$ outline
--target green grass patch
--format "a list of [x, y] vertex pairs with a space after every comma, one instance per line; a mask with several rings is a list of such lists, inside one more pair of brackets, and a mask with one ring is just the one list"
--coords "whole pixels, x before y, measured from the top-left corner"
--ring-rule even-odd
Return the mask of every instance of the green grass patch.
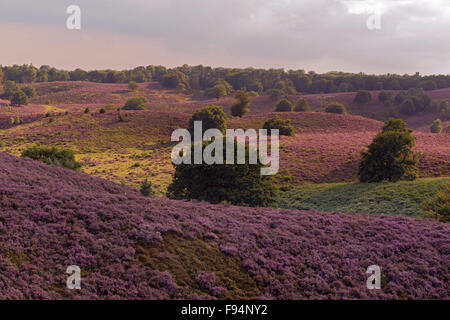
[[303, 210], [316, 209], [320, 211], [331, 212], [342, 212], [376, 214], [401, 215], [413, 217], [418, 217], [426, 214], [420, 204], [434, 196], [443, 188], [444, 183], [450, 182], [450, 178], [427, 178], [414, 181], [402, 181], [395, 183], [344, 183], [314, 184], [304, 185], [283, 193], [277, 205], [282, 208], [293, 208]]

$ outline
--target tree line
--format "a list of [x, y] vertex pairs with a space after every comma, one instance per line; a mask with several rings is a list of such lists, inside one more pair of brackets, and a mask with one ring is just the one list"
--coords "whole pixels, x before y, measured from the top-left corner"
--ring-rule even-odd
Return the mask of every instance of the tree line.
[[209, 95], [218, 97], [229, 94], [231, 90], [239, 90], [244, 89], [250, 92], [260, 93], [272, 90], [280, 90], [285, 94], [351, 92], [361, 90], [408, 90], [412, 88], [421, 88], [425, 90], [431, 90], [450, 87], [450, 75], [434, 75], [422, 76], [418, 73], [411, 75], [399, 75], [395, 74], [375, 75], [361, 73], [331, 72], [320, 74], [313, 71], [276, 69], [236, 68], [214, 68], [206, 66], [192, 66], [184, 65], [180, 67], [168, 68], [161, 66], [141, 66], [127, 70], [95, 70], [87, 71], [79, 68], [71, 71], [57, 69], [48, 65], [44, 65], [38, 68], [32, 65], [15, 65], [11, 66], [0, 66], [0, 81], [4, 82], [8, 80], [20, 83], [64, 81], [89, 81], [101, 83], [127, 83], [131, 81], [139, 83], [150, 81], [157, 81], [167, 88], [172, 88], [184, 92], [195, 90], [204, 90]]

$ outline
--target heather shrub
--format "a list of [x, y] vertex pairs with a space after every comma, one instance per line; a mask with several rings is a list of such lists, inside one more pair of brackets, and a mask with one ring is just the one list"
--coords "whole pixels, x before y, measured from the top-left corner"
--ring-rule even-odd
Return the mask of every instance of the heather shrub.
[[194, 121], [202, 121], [202, 128], [203, 132], [209, 129], [219, 129], [224, 135], [227, 125], [227, 117], [221, 106], [214, 105], [210, 105], [196, 111], [189, 120], [189, 124], [188, 129], [192, 135], [194, 132]]
[[449, 184], [444, 185], [444, 189], [438, 193], [435, 197], [423, 203], [423, 207], [427, 212], [429, 217], [430, 217], [443, 222], [450, 222], [450, 182]]
[[275, 111], [278, 112], [291, 112], [293, 108], [293, 104], [286, 98], [281, 100], [277, 103]]
[[365, 90], [361, 90], [356, 93], [354, 100], [355, 103], [362, 104], [368, 103], [372, 98], [371, 94], [369, 91]]
[[347, 113], [345, 105], [341, 103], [337, 102], [332, 102], [327, 106], [328, 107], [324, 110], [328, 113], [342, 114], [346, 114]]
[[152, 183], [147, 180], [149, 179], [145, 179], [141, 184], [140, 189], [141, 194], [145, 196], [149, 196], [154, 194], [154, 192], [152, 188]]
[[263, 128], [268, 130], [273, 129], [279, 129], [279, 134], [282, 135], [289, 136], [293, 136], [294, 134], [294, 130], [289, 119], [285, 120], [277, 116], [276, 116], [269, 119], [264, 123]]
[[295, 105], [294, 110], [296, 112], [307, 112], [311, 111], [308, 101], [306, 98], [301, 98], [299, 99], [298, 99]]
[[44, 162], [50, 165], [54, 165], [63, 167], [74, 170], [81, 168], [81, 164], [75, 160], [75, 154], [73, 150], [67, 149], [62, 149], [52, 146], [53, 147], [41, 146], [37, 145], [27, 149], [22, 152], [21, 156]]
[[27, 95], [21, 90], [17, 90], [13, 95], [11, 99], [11, 105], [17, 106], [19, 107], [22, 105], [28, 105], [29, 102], [28, 99]]
[[411, 134], [412, 130], [408, 129], [405, 123], [400, 119], [389, 119], [384, 125], [382, 130], [373, 140], [367, 151], [362, 151], [359, 164], [358, 175], [361, 182], [380, 182], [384, 181], [395, 182], [399, 180], [413, 180], [417, 178], [417, 168], [416, 166], [418, 161], [416, 155], [413, 155], [412, 149], [415, 144], [415, 137]]
[[[258, 207], [263, 207], [272, 205], [276, 201], [277, 193], [276, 188], [272, 185], [271, 180], [268, 176], [262, 176], [260, 170], [262, 166], [259, 162], [256, 164], [249, 164], [249, 149], [246, 145], [246, 160], [245, 164], [237, 164], [237, 144], [235, 141], [235, 159], [234, 164], [185, 164], [175, 165], [175, 171], [172, 182], [168, 188], [167, 196], [172, 199], [193, 199], [210, 202], [214, 204], [221, 203], [225, 201], [234, 205]], [[189, 162], [193, 163], [193, 145], [190, 153], [191, 161]], [[226, 150], [226, 140], [224, 137], [223, 144], [223, 150]], [[202, 150], [209, 144], [203, 143]]]
[[249, 112], [250, 99], [246, 91], [244, 90], [238, 90], [235, 95], [235, 100], [231, 106], [231, 112], [232, 116], [236, 116], [241, 117], [245, 114]]
[[442, 121], [439, 119], [435, 119], [437, 120], [434, 120], [430, 128], [430, 132], [433, 133], [441, 133], [442, 131]]
[[135, 97], [127, 100], [127, 101], [123, 107], [123, 110], [143, 110], [144, 108], [145, 98], [139, 97]]

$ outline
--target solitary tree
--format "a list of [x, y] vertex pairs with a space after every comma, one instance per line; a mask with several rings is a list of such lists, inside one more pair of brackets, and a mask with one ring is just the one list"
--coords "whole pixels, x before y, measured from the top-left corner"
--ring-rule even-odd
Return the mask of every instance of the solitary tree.
[[226, 96], [227, 95], [227, 91], [226, 87], [222, 84], [218, 84], [213, 87], [206, 90], [206, 95], [211, 98], [215, 98], [218, 99]]
[[246, 91], [244, 90], [238, 90], [235, 95], [235, 100], [231, 106], [231, 112], [232, 116], [236, 116], [241, 117], [245, 114], [249, 112], [250, 99]]
[[11, 99], [11, 104], [14, 105], [18, 106], [20, 107], [22, 105], [28, 105], [28, 98], [26, 94], [21, 90], [17, 90], [13, 95]]
[[139, 86], [138, 85], [135, 81], [129, 81], [128, 85], [128, 89], [131, 91], [133, 91], [137, 90]]
[[291, 120], [287, 119], [285, 120], [277, 116], [276, 116], [269, 119], [264, 123], [263, 128], [268, 130], [273, 129], [279, 129], [279, 134], [282, 135], [288, 136], [292, 136], [294, 135], [294, 131], [290, 121]]
[[439, 119], [435, 119], [437, 120], [434, 120], [430, 128], [431, 133], [441, 133], [442, 131], [442, 121]]
[[284, 98], [277, 103], [275, 111], [278, 112], [291, 112], [293, 108], [293, 105], [288, 99]]
[[[172, 199], [195, 199], [212, 203], [217, 203], [226, 202], [234, 205], [249, 206], [269, 206], [275, 202], [277, 194], [276, 188], [272, 185], [270, 177], [262, 176], [260, 170], [263, 166], [259, 163], [255, 164], [249, 164], [249, 148], [246, 146], [246, 160], [245, 164], [237, 164], [237, 144], [235, 141], [235, 159], [234, 164], [185, 164], [175, 165], [175, 171], [171, 185], [168, 188], [167, 196]], [[224, 145], [222, 150], [226, 150], [226, 140], [224, 137], [223, 141]], [[193, 150], [191, 149], [190, 155], [193, 156]], [[205, 143], [202, 150], [208, 145]]]
[[347, 113], [345, 105], [341, 103], [337, 102], [332, 102], [327, 106], [328, 107], [324, 110], [328, 113], [345, 114]]
[[210, 105], [196, 111], [192, 116], [189, 121], [189, 127], [188, 129], [192, 135], [194, 131], [194, 121], [202, 121], [202, 133], [209, 129], [219, 129], [223, 133], [225, 133], [226, 127], [227, 118], [225, 113], [222, 107], [215, 105]]
[[311, 110], [307, 99], [305, 98], [300, 98], [296, 103], [294, 109], [294, 111], [299, 112], [308, 112]]
[[415, 137], [411, 134], [412, 130], [408, 129], [405, 123], [400, 119], [389, 119], [385, 124], [381, 132], [374, 138], [372, 143], [368, 146], [368, 150], [361, 152], [361, 158], [359, 164], [358, 176], [361, 182], [379, 182], [386, 181], [395, 182], [401, 179], [406, 180], [413, 180], [417, 178], [417, 156], [413, 154], [412, 149], [415, 144]]

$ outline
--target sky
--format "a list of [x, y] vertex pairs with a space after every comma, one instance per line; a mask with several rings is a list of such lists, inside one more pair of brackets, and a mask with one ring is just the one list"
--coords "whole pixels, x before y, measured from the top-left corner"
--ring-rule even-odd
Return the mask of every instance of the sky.
[[[171, 67], [186, 64], [219, 67], [242, 67], [300, 69], [321, 72], [336, 71], [361, 72], [378, 74], [393, 73], [450, 74], [450, 0], [222, 0], [0, 0], [0, 65], [31, 63], [36, 66], [45, 64], [64, 69], [123, 69], [153, 64]], [[81, 30], [69, 30], [65, 24], [70, 15], [66, 13], [68, 5], [78, 5], [81, 10]]]

